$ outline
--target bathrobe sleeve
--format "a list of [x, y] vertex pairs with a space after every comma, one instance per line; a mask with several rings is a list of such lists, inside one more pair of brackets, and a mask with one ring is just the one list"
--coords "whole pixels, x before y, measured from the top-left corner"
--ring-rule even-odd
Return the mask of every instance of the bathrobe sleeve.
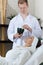
[[32, 30], [32, 34], [37, 37], [41, 37], [42, 31], [39, 24], [38, 20], [35, 18], [34, 21], [34, 28]]
[[13, 42], [13, 35], [16, 33], [14, 32], [15, 24], [14, 26], [15, 19], [12, 19], [9, 24], [7, 32], [8, 38], [10, 40]]

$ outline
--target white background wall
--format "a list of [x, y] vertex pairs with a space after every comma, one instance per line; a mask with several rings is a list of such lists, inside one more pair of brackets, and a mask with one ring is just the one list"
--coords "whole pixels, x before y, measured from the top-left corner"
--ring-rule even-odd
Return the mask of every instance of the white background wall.
[[[19, 12], [18, 5], [18, 0], [8, 0], [7, 7], [7, 16], [10, 16], [12, 14], [13, 15]], [[34, 0], [28, 0], [29, 4], [29, 11], [33, 16], [35, 11], [33, 10], [35, 10], [34, 7], [35, 9], [34, 4]], [[8, 23], [8, 19], [7, 22], [5, 23]]]
[[[42, 21], [42, 25], [43, 23], [43, 0], [28, 0], [29, 4], [29, 10], [31, 14], [41, 19]], [[15, 13], [19, 12], [18, 9], [18, 8], [17, 4], [18, 0], [8, 0], [7, 11], [7, 15], [15, 14]]]
[[42, 25], [43, 27], [43, 0], [35, 0], [35, 16], [36, 16], [42, 20], [41, 26]]
[[35, 0], [28, 0], [29, 4], [29, 9], [31, 14], [34, 15], [35, 11], [35, 5], [34, 7], [35, 3]]
[[43, 20], [43, 0], [35, 0], [35, 15]]
[[[10, 5], [10, 8], [11, 8], [18, 13], [19, 12], [18, 5], [18, 0], [8, 0], [8, 9]], [[29, 4], [29, 9], [30, 13], [34, 15], [34, 0], [28, 0]], [[10, 10], [10, 11], [11, 11], [12, 10]], [[10, 13], [10, 12], [9, 11], [9, 13]]]

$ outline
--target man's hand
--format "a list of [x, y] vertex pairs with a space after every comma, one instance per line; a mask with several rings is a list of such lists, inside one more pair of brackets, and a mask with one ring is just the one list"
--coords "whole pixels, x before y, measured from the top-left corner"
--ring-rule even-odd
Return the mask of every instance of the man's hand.
[[32, 29], [26, 24], [22, 26], [24, 27], [22, 28], [29, 30], [31, 33], [32, 31]]
[[23, 35], [21, 34], [17, 33], [12, 37], [15, 38], [19, 38]]

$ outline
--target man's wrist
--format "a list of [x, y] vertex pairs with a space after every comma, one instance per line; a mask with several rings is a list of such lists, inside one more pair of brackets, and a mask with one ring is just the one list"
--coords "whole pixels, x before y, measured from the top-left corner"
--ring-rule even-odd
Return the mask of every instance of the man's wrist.
[[14, 40], [16, 38], [14, 34], [13, 37]]

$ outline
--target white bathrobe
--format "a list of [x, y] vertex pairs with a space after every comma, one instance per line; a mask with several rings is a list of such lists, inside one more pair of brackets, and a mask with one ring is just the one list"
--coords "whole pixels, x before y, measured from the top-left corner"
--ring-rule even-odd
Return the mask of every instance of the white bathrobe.
[[[25, 48], [20, 46], [23, 46], [24, 42], [23, 44], [23, 39], [30, 36], [35, 36], [40, 37], [41, 35], [41, 30], [38, 22], [35, 17], [34, 17], [29, 14], [24, 21], [20, 14], [18, 15], [11, 20], [8, 28], [8, 33], [7, 31], [8, 35], [8, 38], [15, 43], [13, 43], [13, 49], [7, 52], [6, 57], [5, 58], [1, 57], [0, 58], [0, 65], [25, 65], [26, 62], [28, 62], [26, 61], [30, 59], [31, 55], [31, 53], [35, 52], [36, 48], [36, 45], [38, 41], [37, 37], [36, 39], [35, 37], [31, 47]], [[13, 39], [13, 35], [17, 33], [17, 28], [20, 27], [21, 29], [24, 24], [26, 24], [31, 27], [29, 28], [32, 28], [32, 34], [30, 31], [26, 30], [24, 32], [21, 38], [15, 39]], [[18, 47], [19, 46], [21, 47]], [[37, 57], [37, 56], [36, 55], [36, 57]], [[30, 64], [31, 64], [31, 63], [30, 62]], [[27, 65], [28, 65], [28, 64], [27, 63]], [[33, 65], [33, 64], [32, 63], [32, 65]]]
[[38, 65], [43, 62], [43, 52], [42, 48], [43, 50], [43, 45], [39, 47], [34, 53], [34, 54], [31, 55], [31, 53], [29, 49], [30, 48], [26, 48], [20, 47], [21, 48], [17, 47], [16, 48], [15, 50], [13, 49], [7, 52], [6, 57], [1, 57], [0, 55], [0, 65]]
[[[3, 57], [0, 56], [0, 65], [38, 65], [43, 62], [43, 50], [42, 49], [43, 49], [43, 45], [37, 49], [35, 53], [31, 56], [31, 54], [28, 52], [28, 50], [25, 49], [24, 50], [22, 49], [23, 51], [26, 50], [26, 52], [27, 54], [24, 57], [23, 52], [22, 53], [20, 56], [18, 56], [19, 58], [18, 58], [17, 60], [11, 60], [9, 61], [9, 59], [11, 59], [11, 57], [10, 57], [11, 55], [9, 55], [10, 58], [7, 58], [5, 57], [4, 59]], [[14, 50], [12, 50], [12, 52], [10, 51], [11, 52], [10, 54], [12, 54], [12, 59], [14, 59], [14, 55], [13, 54], [16, 54], [16, 53], [14, 53]], [[20, 57], [21, 57], [22, 60], [20, 60]], [[25, 54], [25, 52], [24, 53]], [[12, 53], [13, 52], [13, 53]], [[18, 52], [17, 52], [18, 53]], [[16, 55], [17, 56], [17, 55]], [[23, 56], [22, 55], [23, 55]], [[19, 59], [19, 60], [18, 59]], [[12, 62], [11, 62], [12, 61]], [[22, 62], [21, 62], [22, 61]]]
[[[35, 17], [29, 14], [24, 21], [21, 15], [22, 14], [19, 14], [11, 20], [9, 24], [8, 31], [7, 30], [8, 37], [12, 42], [13, 40], [13, 48], [16, 46], [20, 46], [25, 45], [23, 43], [23, 39], [25, 39], [27, 37], [32, 36], [41, 37], [41, 29], [37, 20]], [[31, 30], [32, 28], [32, 34], [30, 31], [26, 30], [24, 30], [24, 32], [21, 38], [19, 38], [13, 39], [13, 35], [17, 33], [17, 28], [19, 28], [17, 27], [22, 28], [23, 24], [24, 26], [26, 23], [29, 27], [30, 25]]]

